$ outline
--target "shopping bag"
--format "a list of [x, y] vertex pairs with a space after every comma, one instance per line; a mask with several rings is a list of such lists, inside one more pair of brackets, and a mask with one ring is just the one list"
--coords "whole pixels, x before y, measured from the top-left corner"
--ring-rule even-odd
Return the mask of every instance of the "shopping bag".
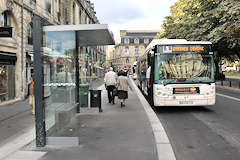
[[117, 88], [114, 88], [113, 91], [113, 96], [118, 96], [118, 92]]

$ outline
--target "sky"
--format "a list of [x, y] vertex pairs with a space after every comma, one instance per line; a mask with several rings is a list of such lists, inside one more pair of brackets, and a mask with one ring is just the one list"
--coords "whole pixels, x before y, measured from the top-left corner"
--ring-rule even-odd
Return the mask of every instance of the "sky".
[[110, 29], [114, 34], [115, 39], [119, 38], [119, 30], [160, 30], [162, 24], [165, 17], [170, 15], [170, 7], [178, 0], [115, 0], [91, 0], [91, 3], [94, 3], [95, 10], [97, 15], [97, 17], [101, 24], [108, 24]]

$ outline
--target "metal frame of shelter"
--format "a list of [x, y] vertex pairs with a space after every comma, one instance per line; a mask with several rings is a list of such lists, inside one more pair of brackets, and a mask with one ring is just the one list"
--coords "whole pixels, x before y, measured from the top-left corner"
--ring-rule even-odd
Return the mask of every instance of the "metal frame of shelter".
[[[33, 61], [34, 67], [34, 82], [35, 108], [35, 117], [36, 139], [36, 147], [44, 147], [46, 144], [46, 134], [45, 113], [44, 94], [44, 90], [43, 83], [44, 85], [43, 63], [43, 59], [42, 55], [43, 53], [42, 48], [43, 44], [43, 36], [44, 32], [63, 32], [70, 31], [75, 32], [75, 48], [74, 53], [73, 51], [76, 66], [79, 66], [79, 61], [78, 52], [80, 46], [90, 46], [111, 45], [115, 44], [112, 34], [108, 31], [108, 25], [102, 24], [93, 24], [71, 25], [44, 26], [41, 17], [35, 16], [33, 20], [33, 35], [34, 63]], [[76, 79], [75, 83], [76, 89], [76, 99], [77, 111], [76, 113], [80, 112], [79, 105], [79, 67], [76, 67]]]

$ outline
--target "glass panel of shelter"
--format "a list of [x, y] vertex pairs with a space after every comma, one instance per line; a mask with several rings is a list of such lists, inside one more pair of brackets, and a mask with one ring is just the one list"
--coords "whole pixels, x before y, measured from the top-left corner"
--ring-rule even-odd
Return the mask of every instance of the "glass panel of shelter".
[[[75, 58], [74, 54], [76, 46], [75, 45], [75, 32], [71, 31], [65, 32], [45, 32], [44, 39], [44, 51], [42, 56], [43, 60], [43, 64], [44, 84], [43, 83], [44, 91], [44, 99], [43, 97], [45, 108], [45, 120], [46, 126], [47, 136], [58, 136], [60, 135], [59, 131], [63, 129], [66, 124], [68, 120], [64, 116], [63, 118], [63, 113], [76, 113], [76, 102], [75, 98], [76, 94], [75, 71], [76, 71], [75, 64]], [[66, 116], [70, 118], [72, 116]]]
[[[44, 82], [43, 86], [44, 90], [44, 98], [43, 98], [45, 110], [45, 120], [47, 137], [51, 137], [68, 136], [62, 132], [66, 129], [68, 124], [77, 112], [76, 89], [76, 69], [75, 60], [76, 40], [76, 36], [74, 31], [68, 31], [62, 32], [53, 31], [49, 32], [45, 32], [44, 36], [43, 47], [43, 70]], [[79, 84], [80, 108], [82, 103], [87, 104], [86, 100], [81, 100], [87, 98], [81, 94], [93, 86], [93, 80], [102, 75], [103, 75], [104, 70], [100, 69], [100, 64], [97, 62], [104, 57], [101, 56], [94, 58], [95, 53], [97, 56], [97, 50], [95, 50], [96, 46], [78, 46], [79, 68]]]

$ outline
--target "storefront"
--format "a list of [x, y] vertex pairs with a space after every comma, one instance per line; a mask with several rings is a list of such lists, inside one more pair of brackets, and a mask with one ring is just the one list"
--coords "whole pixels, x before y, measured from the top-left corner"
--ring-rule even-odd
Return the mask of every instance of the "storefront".
[[0, 50], [0, 103], [6, 101], [11, 100], [15, 98], [15, 64], [17, 59], [16, 54], [12, 53], [2, 52]]
[[[35, 85], [34, 89], [36, 102], [36, 136], [37, 146], [42, 146], [51, 142], [51, 138], [58, 137], [62, 137], [61, 132], [71, 121], [75, 114], [81, 112], [79, 102], [80, 98], [79, 91], [79, 87], [81, 82], [87, 83], [87, 77], [92, 73], [86, 72], [88, 69], [93, 70], [92, 66], [86, 63], [86, 57], [80, 58], [84, 47], [88, 53], [91, 52], [88, 47], [92, 46], [107, 45], [115, 44], [113, 38], [108, 29], [108, 25], [94, 24], [89, 25], [75, 25], [53, 26], [47, 26], [43, 27], [43, 44], [39, 44], [39, 40], [35, 39], [34, 42], [34, 75]], [[38, 29], [42, 27], [38, 23], [34, 23], [35, 30], [34, 33], [35, 37], [41, 34]], [[43, 52], [41, 52], [41, 45], [42, 47]]]

